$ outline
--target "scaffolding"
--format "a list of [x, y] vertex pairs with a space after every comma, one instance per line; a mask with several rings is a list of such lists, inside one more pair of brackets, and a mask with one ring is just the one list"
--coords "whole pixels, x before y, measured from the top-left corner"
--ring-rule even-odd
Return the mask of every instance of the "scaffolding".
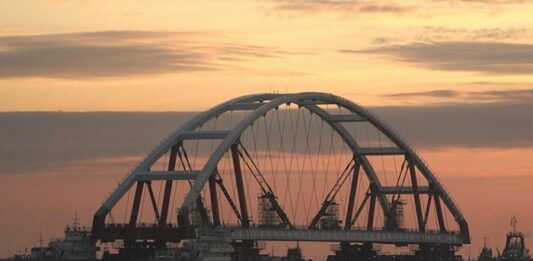
[[280, 222], [279, 223], [279, 218], [277, 213], [272, 204], [272, 202], [268, 195], [262, 194], [258, 196], [258, 208], [259, 226], [267, 227], [278, 226]]
[[339, 221], [339, 204], [333, 201], [334, 202], [329, 203], [320, 222], [320, 228], [323, 229], [340, 229], [341, 221], [340, 219]]
[[202, 206], [198, 206], [197, 202], [196, 204], [193, 204], [192, 208], [189, 214], [189, 221], [191, 226], [195, 226], [196, 227], [204, 225], [209, 219], [210, 219], [208, 210], [204, 207]]
[[386, 218], [386, 229], [389, 230], [404, 230], [405, 228], [404, 215], [404, 205], [406, 204], [405, 200], [401, 199], [393, 200], [390, 204], [390, 210], [389, 214]]

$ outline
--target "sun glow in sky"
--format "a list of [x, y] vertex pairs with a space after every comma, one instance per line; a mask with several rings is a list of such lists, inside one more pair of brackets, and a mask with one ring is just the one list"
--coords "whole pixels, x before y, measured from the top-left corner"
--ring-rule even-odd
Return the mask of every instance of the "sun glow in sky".
[[247, 93], [275, 91], [282, 92], [319, 91], [336, 93], [367, 105], [404, 104], [412, 98], [383, 99], [382, 94], [435, 90], [478, 91], [527, 89], [532, 80], [533, 28], [532, 6], [522, 1], [367, 1], [286, 1], [282, 0], [242, 1], [14, 1], [3, 3], [0, 19], [0, 111], [53, 110], [81, 111], [124, 110], [159, 111], [163, 110], [198, 111], [229, 98]]
[[[533, 2], [520, 0], [455, 0], [385, 1], [331, 0], [140, 1], [39, 0], [35, 1], [5, 1], [0, 4], [0, 154], [0, 191], [10, 195], [0, 197], [0, 224], [11, 224], [0, 229], [0, 257], [35, 244], [38, 230], [57, 235], [70, 216], [59, 216], [58, 211], [65, 208], [80, 211], [87, 224], [100, 201], [114, 186], [109, 181], [121, 176], [159, 140], [193, 114], [180, 115], [174, 122], [162, 114], [142, 114], [130, 123], [122, 114], [100, 115], [95, 111], [184, 111], [193, 112], [202, 111], [228, 99], [251, 93], [315, 91], [333, 93], [374, 109], [401, 131], [418, 149], [447, 185], [470, 221], [473, 239], [472, 252], [476, 253], [483, 234], [488, 234], [501, 250], [508, 218], [516, 214], [524, 231], [533, 231], [533, 213], [531, 209], [533, 174], [533, 37]], [[94, 196], [84, 189], [79, 201], [63, 198], [89, 183], [99, 188]], [[146, 121], [155, 126], [130, 136], [123, 126], [143, 127]], [[93, 180], [72, 178], [88, 171], [103, 174]], [[94, 162], [119, 160], [117, 164], [104, 169]], [[88, 112], [86, 114], [47, 114], [40, 111]], [[9, 241], [1, 235], [11, 235], [23, 231], [18, 238]], [[50, 182], [48, 177], [62, 176], [60, 183]], [[44, 216], [39, 222], [31, 223], [30, 216]], [[36, 198], [46, 199], [48, 203], [36, 204]], [[95, 140], [106, 144], [97, 147]], [[25, 161], [29, 154], [33, 162]]]

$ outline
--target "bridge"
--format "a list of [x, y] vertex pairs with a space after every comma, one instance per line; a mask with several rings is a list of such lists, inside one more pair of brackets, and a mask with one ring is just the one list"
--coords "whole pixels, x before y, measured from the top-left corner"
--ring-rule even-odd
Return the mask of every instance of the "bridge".
[[368, 246], [373, 244], [418, 245], [421, 249], [428, 246], [450, 249], [470, 242], [468, 225], [457, 205], [428, 166], [403, 137], [370, 111], [342, 97], [323, 93], [274, 94], [245, 95], [223, 103], [197, 115], [164, 139], [129, 173], [95, 213], [93, 223], [93, 238], [102, 242], [122, 241], [126, 246], [142, 242], [161, 248], [166, 243], [196, 238], [200, 229], [226, 232], [235, 242], [272, 241], [307, 241], [359, 243]]

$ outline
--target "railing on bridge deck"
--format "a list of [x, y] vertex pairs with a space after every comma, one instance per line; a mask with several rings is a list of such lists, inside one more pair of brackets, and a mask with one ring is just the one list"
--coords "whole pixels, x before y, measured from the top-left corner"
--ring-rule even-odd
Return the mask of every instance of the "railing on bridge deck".
[[93, 230], [93, 238], [101, 240], [103, 242], [111, 242], [115, 240], [150, 240], [166, 242], [180, 242], [183, 238], [183, 231], [179, 228], [171, 224], [164, 226], [160, 226], [157, 224], [146, 224], [144, 223], [137, 226], [133, 227], [128, 224], [106, 224], [104, 227], [97, 230]]
[[344, 241], [353, 242], [387, 244], [441, 244], [460, 245], [466, 242], [459, 232], [442, 232], [435, 230], [430, 230], [423, 232], [408, 229], [398, 230], [385, 230], [381, 228], [375, 228], [371, 231], [361, 227], [355, 227], [351, 230], [333, 229], [310, 229], [306, 226], [295, 226], [293, 230], [283, 227], [263, 227], [257, 226], [248, 228], [244, 228], [237, 225], [227, 225], [220, 227], [214, 228], [215, 231], [229, 231], [233, 240], [254, 240], [277, 241], [309, 241], [332, 242], [339, 242]]
[[162, 227], [157, 224], [143, 224], [133, 227], [126, 224], [106, 224], [105, 227], [97, 232], [96, 238], [105, 242], [119, 239], [124, 240], [152, 240], [168, 242], [178, 242], [183, 239], [188, 239], [195, 238], [198, 233], [194, 233], [195, 230], [202, 231], [200, 230], [227, 233], [234, 240], [284, 241], [304, 241], [337, 242], [345, 241], [352, 242], [386, 244], [438, 244], [461, 245], [465, 243], [465, 240], [459, 232], [442, 232], [435, 230], [428, 230], [424, 232], [409, 229], [395, 230], [385, 230], [382, 228], [375, 228], [371, 231], [361, 227], [355, 227], [351, 230], [333, 229], [310, 229], [306, 226], [300, 225], [295, 225], [293, 230], [285, 227], [263, 226], [252, 226], [248, 228], [244, 228], [236, 224], [228, 224], [217, 227], [191, 227], [187, 229], [188, 233], [176, 226], [170, 224]]

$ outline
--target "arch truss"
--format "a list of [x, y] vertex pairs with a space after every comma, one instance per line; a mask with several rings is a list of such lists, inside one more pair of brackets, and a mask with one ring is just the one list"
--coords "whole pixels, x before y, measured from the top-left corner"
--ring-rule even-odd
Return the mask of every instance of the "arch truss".
[[467, 222], [445, 188], [411, 146], [395, 131], [370, 111], [350, 101], [334, 95], [321, 93], [299, 93], [295, 94], [264, 94], [244, 96], [228, 101], [197, 115], [162, 141], [121, 182], [93, 216], [93, 237], [104, 242], [119, 240], [130, 243], [140, 240], [153, 242], [157, 244], [194, 238], [198, 229], [206, 228], [228, 232], [234, 240], [359, 242], [402, 245], [413, 244], [435, 244], [458, 245], [470, 242]]

